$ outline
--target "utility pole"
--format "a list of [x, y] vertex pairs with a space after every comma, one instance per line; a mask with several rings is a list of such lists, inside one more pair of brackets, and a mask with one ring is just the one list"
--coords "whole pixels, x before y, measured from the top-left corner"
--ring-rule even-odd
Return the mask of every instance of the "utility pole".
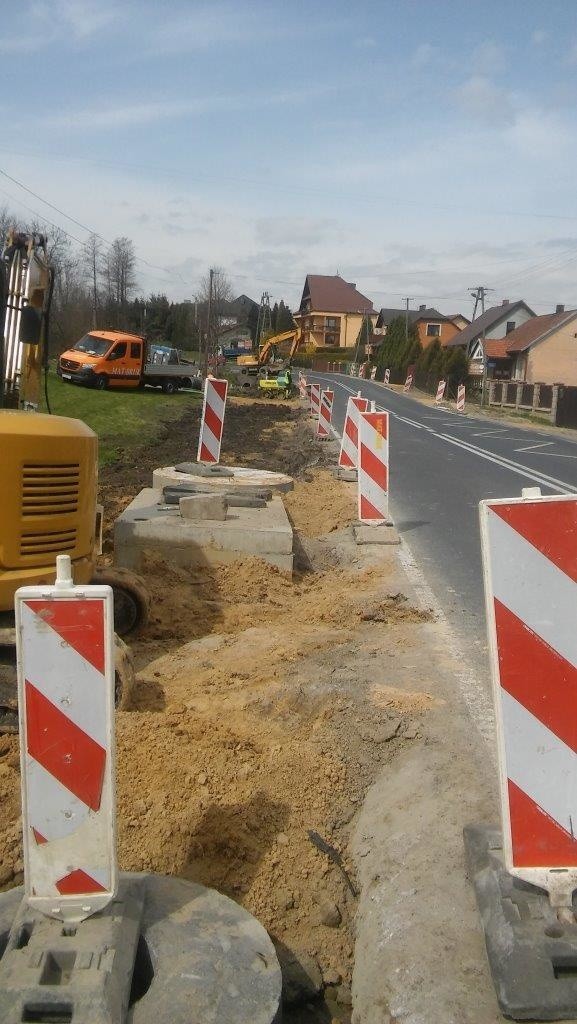
[[259, 352], [260, 344], [260, 339], [263, 333], [271, 330], [271, 321], [270, 296], [268, 292], [263, 292], [261, 298], [257, 323], [256, 336], [256, 351]]
[[408, 345], [408, 333], [409, 311], [409, 307], [410, 301], [414, 301], [412, 297], [407, 297], [403, 300], [405, 303], [405, 309], [406, 307], [405, 316], [405, 340]]
[[212, 306], [214, 270], [211, 268], [209, 272], [209, 288], [207, 308], [207, 320], [206, 343], [204, 361], [204, 377], [208, 377], [209, 357], [212, 345]]
[[[471, 298], [474, 298], [473, 321], [476, 319], [477, 309], [481, 307], [481, 317], [485, 312], [485, 300], [487, 293], [494, 290], [485, 286], [475, 286], [470, 291]], [[485, 346], [486, 336], [486, 326], [484, 323], [481, 337], [482, 353], [482, 381], [481, 406], [484, 405], [487, 381], [487, 363]]]

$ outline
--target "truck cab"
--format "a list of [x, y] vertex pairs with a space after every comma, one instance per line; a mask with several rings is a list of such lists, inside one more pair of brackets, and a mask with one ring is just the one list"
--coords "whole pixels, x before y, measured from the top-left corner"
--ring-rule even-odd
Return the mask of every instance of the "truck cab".
[[64, 380], [102, 389], [112, 387], [135, 388], [139, 386], [142, 373], [144, 353], [144, 341], [140, 336], [123, 332], [94, 330], [88, 333], [60, 356], [57, 369], [58, 376]]

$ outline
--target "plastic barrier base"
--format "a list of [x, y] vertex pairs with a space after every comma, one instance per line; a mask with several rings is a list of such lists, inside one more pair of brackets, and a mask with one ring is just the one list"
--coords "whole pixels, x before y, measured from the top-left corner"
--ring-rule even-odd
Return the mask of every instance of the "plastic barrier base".
[[198, 1024], [273, 1024], [280, 1019], [281, 973], [274, 947], [264, 928], [247, 911], [215, 891], [187, 881], [150, 874], [122, 874], [118, 898], [103, 911], [71, 928], [31, 911], [22, 902], [22, 888], [0, 894], [0, 1019], [3, 1024], [19, 1024], [23, 1021], [60, 1021], [72, 1024]]
[[481, 825], [469, 825], [464, 830], [464, 841], [470, 878], [474, 885], [478, 907], [483, 925], [489, 963], [500, 1008], [505, 1016], [518, 1020], [551, 1020], [572, 1019], [577, 1016], [577, 924], [560, 924], [545, 892], [509, 874], [504, 868], [500, 828]]

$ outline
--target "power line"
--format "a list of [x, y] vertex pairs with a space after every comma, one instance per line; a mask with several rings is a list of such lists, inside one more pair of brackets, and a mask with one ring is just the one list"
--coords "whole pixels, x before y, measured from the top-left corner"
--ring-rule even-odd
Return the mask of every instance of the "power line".
[[[113, 243], [91, 228], [79, 221], [32, 190], [22, 182], [7, 173], [4, 169], [0, 168], [0, 174], [37, 199], [42, 203], [82, 229], [97, 238], [107, 246], [112, 247]], [[135, 259], [139, 262], [151, 269], [159, 270], [167, 274], [175, 273], [181, 280], [183, 284], [189, 284], [179, 275], [178, 271], [155, 265], [135, 254]], [[52, 223], [52, 227], [56, 227], [79, 244], [84, 244], [64, 229]], [[45, 217], [36, 211], [29, 211], [49, 223]]]

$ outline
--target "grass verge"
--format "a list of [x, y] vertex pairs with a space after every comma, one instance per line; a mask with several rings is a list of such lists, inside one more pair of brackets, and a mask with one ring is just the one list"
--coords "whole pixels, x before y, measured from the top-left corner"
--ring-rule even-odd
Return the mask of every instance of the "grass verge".
[[[61, 381], [50, 371], [48, 378], [48, 393], [52, 414], [82, 419], [99, 437], [99, 462], [101, 466], [109, 464], [154, 440], [166, 435], [168, 423], [181, 419], [186, 412], [198, 404], [202, 397], [202, 392], [188, 392], [165, 396], [159, 389], [98, 391]], [[40, 410], [46, 411], [44, 398]]]

